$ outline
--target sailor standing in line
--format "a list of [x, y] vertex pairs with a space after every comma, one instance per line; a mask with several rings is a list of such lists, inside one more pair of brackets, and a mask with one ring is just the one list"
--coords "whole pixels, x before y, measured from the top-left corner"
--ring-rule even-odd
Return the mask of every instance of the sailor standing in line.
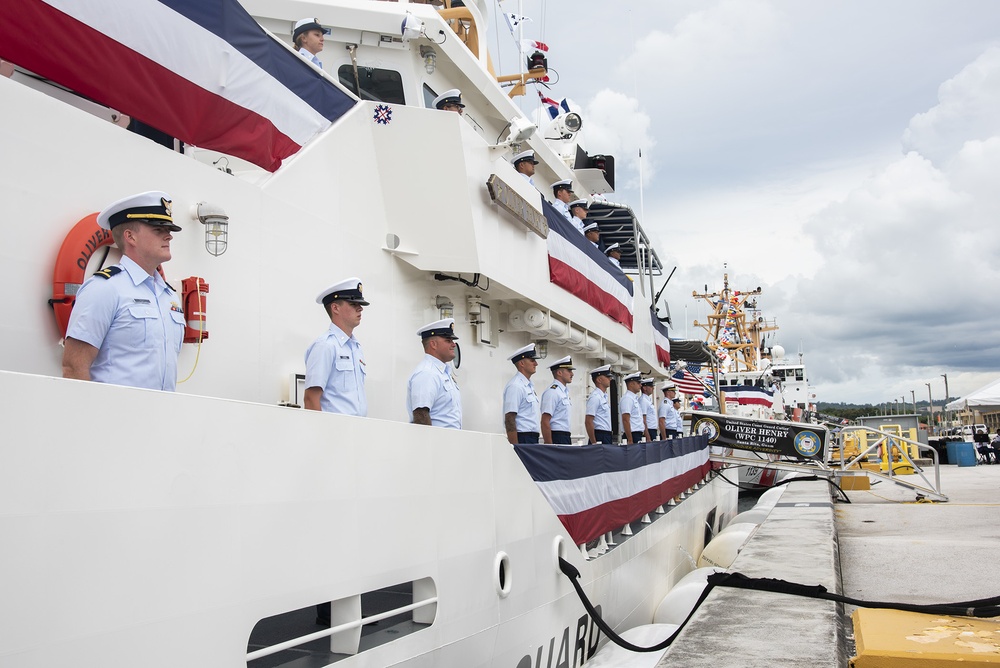
[[598, 222], [591, 222], [584, 226], [583, 231], [585, 238], [591, 242], [599, 251], [604, 252], [600, 242], [600, 232]]
[[568, 208], [571, 215], [571, 222], [583, 233], [588, 223], [586, 217], [588, 212], [587, 199], [577, 199], [568, 203]]
[[319, 69], [323, 69], [323, 65], [317, 55], [323, 50], [325, 31], [316, 18], [306, 18], [298, 21], [293, 28], [293, 42], [300, 55]]
[[306, 409], [365, 417], [367, 413], [367, 403], [365, 390], [366, 368], [361, 345], [352, 332], [361, 322], [363, 307], [370, 305], [363, 297], [361, 280], [355, 276], [333, 284], [316, 297], [316, 302], [323, 305], [331, 323], [328, 329], [308, 347], [305, 357], [306, 364], [304, 404]]
[[462, 102], [461, 97], [461, 91], [458, 89], [451, 89], [434, 98], [432, 105], [438, 110], [453, 111], [462, 114], [465, 106]]
[[570, 355], [566, 356], [550, 366], [553, 376], [553, 383], [543, 393], [541, 399], [541, 426], [542, 442], [548, 444], [571, 445], [570, 419], [571, 403], [567, 385], [573, 381], [574, 369]]
[[674, 402], [681, 400], [677, 397], [676, 390], [676, 386], [672, 384], [668, 384], [663, 390], [665, 397], [658, 409], [658, 421], [661, 440], [662, 439], [681, 437], [682, 421], [679, 412], [676, 410]]
[[516, 171], [521, 175], [534, 187], [533, 176], [535, 172], [535, 167], [538, 163], [532, 150], [528, 150], [517, 154], [513, 156], [512, 163]]
[[610, 402], [608, 396], [608, 390], [612, 381], [612, 374], [609, 364], [595, 368], [590, 372], [595, 388], [588, 397], [585, 416], [585, 426], [590, 444], [600, 444], [612, 445], [613, 436], [612, 432]]
[[619, 243], [613, 243], [604, 250], [605, 254], [613, 265], [620, 268], [621, 247]]
[[413, 423], [456, 429], [462, 429], [462, 410], [459, 390], [448, 363], [455, 359], [458, 338], [454, 333], [454, 318], [449, 318], [429, 323], [416, 332], [421, 338], [425, 356], [409, 378], [407, 386], [407, 413]]
[[65, 339], [62, 365], [63, 377], [136, 387], [170, 391], [176, 390], [177, 360], [183, 339], [185, 317], [176, 292], [164, 280], [156, 268], [171, 259], [170, 243], [173, 233], [182, 230], [172, 220], [172, 202], [165, 192], [149, 191], [118, 200], [99, 213], [97, 223], [103, 229], [108, 230], [123, 255], [119, 264], [105, 268], [87, 279], [79, 290], [70, 318]]
[[653, 436], [657, 434], [657, 412], [653, 397], [655, 390], [655, 378], [641, 378], [641, 387], [640, 404], [643, 410], [646, 439], [647, 443], [653, 440]]
[[514, 352], [508, 359], [515, 365], [517, 372], [506, 385], [503, 394], [504, 429], [511, 444], [537, 444], [539, 437], [539, 400], [530, 379], [537, 369], [535, 344], [531, 343]]
[[640, 372], [635, 372], [624, 377], [627, 391], [623, 395], [619, 403], [622, 425], [622, 432], [627, 444], [639, 443], [645, 435], [643, 412], [640, 403], [639, 396], [641, 385]]
[[570, 213], [569, 208], [569, 202], [573, 200], [572, 189], [572, 180], [561, 180], [556, 182], [552, 186], [554, 199], [552, 203], [554, 208], [562, 214], [568, 221], [573, 222], [573, 217]]

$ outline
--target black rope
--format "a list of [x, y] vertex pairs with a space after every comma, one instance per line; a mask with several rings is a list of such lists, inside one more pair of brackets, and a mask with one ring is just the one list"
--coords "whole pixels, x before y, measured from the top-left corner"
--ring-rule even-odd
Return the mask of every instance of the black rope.
[[668, 648], [682, 631], [713, 589], [718, 586], [786, 594], [831, 601], [867, 608], [890, 609], [930, 614], [984, 618], [1000, 616], [1000, 596], [945, 604], [916, 604], [870, 601], [866, 601], [831, 593], [822, 585], [808, 585], [771, 578], [751, 578], [740, 573], [714, 573], [708, 576], [707, 585], [686, 618], [673, 634], [663, 641], [650, 647], [640, 647], [625, 640], [606, 623], [590, 601], [579, 582], [580, 574], [577, 568], [561, 557], [559, 561], [560, 569], [569, 579], [588, 613], [600, 630], [613, 642], [624, 649], [635, 652], [656, 652]]

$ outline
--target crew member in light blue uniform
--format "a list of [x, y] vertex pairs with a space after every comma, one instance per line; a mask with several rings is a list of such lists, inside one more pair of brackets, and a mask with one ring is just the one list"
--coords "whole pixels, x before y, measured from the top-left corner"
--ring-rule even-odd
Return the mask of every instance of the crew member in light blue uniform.
[[583, 231], [585, 238], [593, 244], [597, 249], [603, 253], [603, 249], [600, 240], [600, 230], [597, 222], [589, 222], [584, 226]]
[[306, 409], [366, 417], [367, 413], [367, 402], [365, 389], [366, 367], [361, 345], [353, 333], [361, 321], [363, 308], [370, 304], [363, 297], [361, 280], [356, 277], [351, 277], [330, 286], [316, 297], [316, 302], [323, 305], [331, 322], [329, 328], [310, 345], [305, 356], [306, 368], [304, 404]]
[[327, 31], [322, 27], [317, 18], [306, 18], [297, 21], [293, 29], [293, 42], [300, 55], [319, 69], [323, 69], [323, 65], [317, 55], [324, 49], [324, 37]]
[[585, 233], [585, 227], [590, 222], [586, 220], [588, 210], [586, 199], [577, 199], [569, 202], [567, 206], [570, 217], [570, 221], [581, 233]]
[[622, 432], [627, 444], [639, 443], [645, 435], [643, 412], [640, 403], [641, 373], [635, 372], [625, 376], [626, 391], [622, 396], [619, 402], [619, 408], [622, 424]]
[[458, 89], [450, 89], [435, 98], [432, 103], [435, 108], [439, 110], [452, 111], [462, 115], [464, 111], [465, 106], [462, 102], [461, 91]]
[[67, 328], [62, 365], [64, 377], [143, 388], [172, 391], [176, 388], [178, 355], [182, 344], [185, 321], [182, 305], [176, 292], [164, 280], [156, 269], [171, 258], [170, 244], [172, 233], [182, 230], [172, 220], [171, 198], [165, 192], [149, 191], [118, 200], [99, 213], [97, 220], [100, 227], [111, 232], [112, 237], [123, 254], [120, 263], [95, 273], [80, 288]]
[[429, 323], [416, 332], [421, 338], [425, 355], [409, 378], [407, 388], [407, 413], [413, 423], [456, 429], [462, 429], [462, 409], [459, 389], [449, 363], [456, 358], [457, 338], [454, 332], [454, 318], [449, 318]]
[[512, 160], [512, 164], [517, 172], [522, 176], [534, 187], [533, 176], [535, 172], [535, 167], [538, 163], [532, 150], [527, 150], [513, 156]]
[[595, 388], [588, 397], [585, 415], [585, 426], [590, 444], [600, 444], [613, 445], [610, 402], [608, 392], [613, 376], [609, 365], [603, 365], [592, 370], [591, 375]]
[[641, 378], [641, 387], [640, 404], [643, 410], [646, 435], [647, 442], [653, 440], [657, 433], [657, 410], [654, 402], [655, 378]]
[[613, 243], [604, 250], [605, 254], [614, 266], [620, 268], [620, 260], [622, 253], [621, 248], [619, 243]]
[[573, 217], [570, 212], [569, 207], [569, 202], [573, 200], [572, 187], [572, 180], [561, 180], [555, 182], [552, 186], [554, 199], [552, 203], [554, 208], [562, 214], [569, 222], [573, 222]]
[[538, 397], [530, 380], [537, 368], [535, 344], [531, 343], [517, 350], [508, 359], [515, 365], [517, 372], [505, 387], [503, 394], [504, 429], [511, 444], [538, 444], [540, 424]]
[[542, 442], [548, 444], [571, 445], [570, 416], [572, 404], [569, 395], [568, 384], [572, 382], [574, 370], [570, 356], [566, 356], [549, 366], [553, 376], [553, 383], [543, 393], [541, 399], [541, 425]]
[[658, 409], [658, 418], [660, 435], [661, 439], [675, 438], [682, 436], [683, 421], [678, 411], [675, 407], [675, 402], [681, 402], [677, 395], [677, 390], [675, 385], [669, 383], [663, 390], [665, 397]]

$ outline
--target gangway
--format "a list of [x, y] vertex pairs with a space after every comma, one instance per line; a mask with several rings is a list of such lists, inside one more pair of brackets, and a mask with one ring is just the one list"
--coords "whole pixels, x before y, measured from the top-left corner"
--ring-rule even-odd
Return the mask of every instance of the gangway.
[[[870, 479], [883, 480], [917, 492], [919, 497], [948, 502], [948, 497], [941, 492], [939, 455], [934, 448], [889, 431], [883, 431], [865, 426], [849, 426], [831, 434], [840, 455], [839, 463], [819, 460], [794, 461], [785, 459], [762, 459], [755, 455], [741, 456], [734, 450], [729, 454], [711, 453], [710, 461], [745, 466], [752, 466], [791, 472], [806, 473], [838, 481], [842, 478], [865, 475]], [[857, 436], [857, 432], [864, 432], [874, 438], [865, 448], [849, 459], [844, 458], [844, 436], [849, 433]], [[934, 474], [933, 485], [922, 469], [909, 455], [914, 450], [918, 452], [928, 451], [931, 455]], [[869, 455], [889, 457], [884, 473], [861, 467], [862, 462], [867, 462]], [[894, 452], [898, 454], [914, 472], [905, 478], [918, 476], [923, 485], [911, 479], [904, 479], [894, 471], [902, 466], [894, 464], [893, 458]]]

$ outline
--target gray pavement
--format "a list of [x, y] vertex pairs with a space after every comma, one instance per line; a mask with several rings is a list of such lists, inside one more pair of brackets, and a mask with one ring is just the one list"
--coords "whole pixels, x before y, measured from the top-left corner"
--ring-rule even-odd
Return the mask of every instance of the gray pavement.
[[[886, 482], [876, 483], [870, 491], [847, 490], [851, 503], [832, 503], [825, 482], [791, 482], [775, 508], [744, 547], [731, 569], [754, 577], [773, 577], [801, 583], [825, 585], [829, 590], [865, 600], [941, 603], [1000, 595], [1000, 570], [996, 566], [1000, 549], [1000, 466], [941, 466], [942, 491], [950, 498], [946, 503], [917, 503], [915, 491]], [[845, 666], [854, 649], [849, 606], [783, 595], [716, 588], [657, 666], [728, 668], [788, 666]]]

